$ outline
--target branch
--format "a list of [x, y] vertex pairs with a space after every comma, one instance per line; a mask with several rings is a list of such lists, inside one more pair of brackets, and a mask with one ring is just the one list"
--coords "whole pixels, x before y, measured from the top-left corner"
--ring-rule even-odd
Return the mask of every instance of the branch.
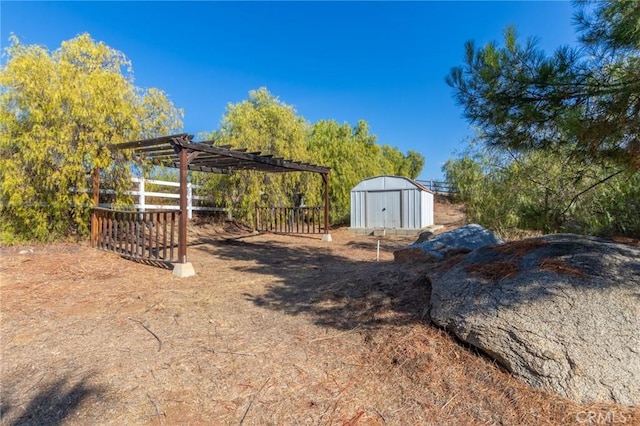
[[162, 347], [162, 343], [159, 337], [152, 331], [141, 321], [131, 317], [128, 317], [129, 320], [139, 323], [143, 328], [147, 331], [157, 340], [159, 345], [158, 349], [158, 353], [160, 351]]
[[252, 405], [257, 395], [262, 391], [269, 381], [270, 377], [267, 378], [267, 379], [262, 385], [258, 391], [253, 394], [249, 403], [247, 407], [244, 412], [239, 424], [241, 425], [243, 424], [248, 412]]
[[[529, 180], [534, 183], [538, 185], [546, 190], [551, 190], [552, 188], [538, 180], [533, 178], [530, 173], [527, 172], [529, 171], [525, 171], [525, 173]], [[507, 148], [508, 149], [506, 149], [508, 153], [516, 163], [520, 164], [525, 170], [523, 163], [513, 154], [512, 150]], [[534, 167], [540, 171], [540, 172], [544, 172], [543, 170], [539, 168], [534, 164]]]
[[590, 186], [573, 197], [570, 202], [560, 215], [563, 216], [569, 209], [576, 200], [582, 195], [599, 185], [620, 174], [624, 172], [626, 170], [622, 169], [595, 183]]

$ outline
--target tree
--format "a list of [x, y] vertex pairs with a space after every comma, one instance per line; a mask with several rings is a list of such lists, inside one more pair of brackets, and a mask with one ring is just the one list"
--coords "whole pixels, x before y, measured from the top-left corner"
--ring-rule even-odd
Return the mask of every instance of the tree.
[[[396, 174], [414, 177], [420, 174], [425, 159], [417, 152], [411, 151], [405, 156], [396, 148], [387, 145], [381, 146], [377, 144], [377, 137], [370, 133], [368, 123], [361, 119], [354, 127], [346, 123], [340, 124], [332, 120], [322, 120], [311, 125], [289, 105], [281, 101], [265, 88], [249, 91], [249, 99], [235, 104], [229, 104], [219, 130], [203, 137], [221, 145], [230, 145], [234, 148], [243, 148], [285, 158], [331, 167], [329, 190], [331, 223], [347, 223], [350, 212], [350, 191], [361, 179], [382, 174]], [[323, 181], [317, 174], [297, 172], [279, 174], [245, 171], [226, 176], [204, 175], [194, 175], [214, 196], [216, 203], [234, 208], [234, 216], [252, 222], [255, 203], [284, 207], [298, 205], [301, 196], [307, 206], [323, 205]]]
[[413, 150], [409, 150], [406, 155], [402, 154], [396, 147], [392, 147], [388, 145], [382, 145], [382, 154], [383, 156], [389, 164], [390, 174], [392, 175], [408, 177], [412, 179], [416, 179], [422, 170], [425, 160], [423, 156], [418, 152]]
[[347, 123], [340, 124], [333, 120], [320, 120], [312, 125], [309, 136], [309, 149], [313, 154], [316, 162], [331, 167], [330, 182], [330, 193], [331, 219], [332, 223], [343, 223], [347, 221], [350, 214], [350, 191], [363, 177], [376, 175], [380, 171], [378, 158], [369, 156], [367, 151], [375, 151], [375, 138], [368, 134], [368, 127], [365, 122], [360, 122], [359, 127], [353, 128]]
[[[489, 200], [506, 207], [500, 214], [515, 220], [506, 220], [510, 227], [518, 226], [547, 231], [571, 230], [590, 233], [607, 231], [614, 228], [638, 231], [637, 221], [630, 216], [640, 216], [640, 208], [629, 215], [611, 213], [621, 205], [611, 198], [612, 194], [625, 198], [639, 192], [637, 175], [640, 169], [640, 3], [620, 1], [590, 2], [582, 1], [576, 3], [581, 45], [577, 47], [560, 47], [550, 57], [538, 49], [534, 39], [520, 45], [513, 28], [506, 28], [504, 47], [492, 42], [481, 48], [468, 41], [464, 66], [453, 68], [447, 78], [467, 119], [479, 128], [478, 139], [486, 148], [481, 157], [500, 160], [474, 177], [474, 188], [480, 186], [492, 195], [482, 200], [474, 195], [468, 197], [478, 203], [475, 207], [478, 212], [486, 208]], [[450, 161], [445, 170], [452, 180], [461, 174], [463, 159]], [[617, 218], [628, 222], [614, 223], [597, 217]], [[490, 216], [497, 218], [499, 209], [494, 211]], [[596, 196], [602, 196], [608, 201], [604, 203]], [[630, 203], [630, 208], [637, 208], [637, 203]]]
[[471, 41], [466, 44], [465, 66], [453, 68], [447, 79], [468, 120], [482, 129], [484, 141], [491, 146], [521, 151], [562, 147], [574, 158], [614, 162], [622, 167], [635, 170], [640, 169], [640, 31], [637, 26], [640, 15], [640, 3], [623, 1], [596, 2], [592, 13], [587, 13], [586, 8], [590, 2], [577, 2], [578, 12], [576, 20], [579, 25], [582, 47], [560, 47], [550, 58], [537, 48], [534, 40], [528, 40], [524, 45], [518, 44], [514, 28], [506, 29], [504, 48], [492, 43], [477, 49]]
[[534, 230], [546, 233], [559, 231], [609, 235], [614, 234], [640, 235], [640, 174], [632, 171], [616, 171], [618, 166], [594, 164], [586, 166], [574, 162], [563, 152], [549, 151], [535, 151], [522, 154], [497, 150], [478, 145], [467, 150], [456, 159], [450, 159], [443, 167], [447, 180], [458, 188], [460, 201], [465, 204], [468, 220], [492, 229], [504, 236], [509, 237], [520, 235], [522, 230]]
[[86, 234], [91, 197], [86, 191], [89, 177], [95, 166], [104, 169], [103, 179], [116, 183], [124, 180], [130, 171], [123, 157], [115, 158], [108, 148], [108, 144], [171, 133], [181, 128], [181, 114], [159, 89], [142, 90], [134, 85], [131, 64], [124, 54], [84, 34], [63, 43], [60, 48], [52, 52], [41, 46], [21, 44], [16, 37], [11, 36], [11, 44], [6, 50], [7, 61], [0, 71], [0, 199], [2, 211], [1, 240], [7, 242], [15, 239], [48, 241], [71, 233]]
[[362, 119], [354, 127], [346, 123], [340, 124], [333, 120], [322, 120], [312, 124], [309, 136], [309, 150], [316, 161], [333, 169], [330, 178], [330, 189], [331, 215], [334, 222], [343, 223], [347, 222], [350, 215], [350, 190], [363, 179], [379, 175], [396, 175], [414, 178], [419, 175], [424, 164], [424, 157], [415, 151], [411, 151], [405, 156], [397, 148], [386, 145], [377, 145], [377, 136], [370, 134], [368, 124]]
[[[258, 152], [303, 162], [311, 162], [311, 158], [306, 142], [307, 122], [289, 105], [282, 102], [265, 88], [249, 91], [249, 99], [235, 104], [229, 104], [223, 118], [220, 130], [209, 135], [220, 145], [229, 145], [235, 148], [245, 148], [252, 152]], [[207, 188], [212, 191], [217, 202], [232, 207], [236, 216], [249, 221], [253, 218], [255, 203], [265, 203], [276, 206], [294, 206], [297, 198], [303, 195], [307, 204], [319, 202], [321, 198], [322, 178], [309, 173], [296, 172], [282, 173], [270, 173], [247, 171], [242, 171], [226, 176], [203, 176]]]
[[[370, 133], [368, 122], [361, 120], [353, 127], [346, 123], [340, 124], [332, 120], [321, 120], [311, 125], [289, 105], [281, 101], [265, 88], [249, 91], [249, 99], [235, 104], [229, 104], [222, 120], [221, 128], [209, 135], [203, 135], [205, 139], [214, 139], [216, 144], [246, 149], [285, 158], [331, 167], [329, 190], [331, 223], [345, 223], [350, 215], [350, 191], [361, 179], [382, 174], [396, 174], [414, 177], [420, 174], [425, 159], [417, 152], [411, 151], [405, 156], [395, 147], [378, 145], [376, 136]], [[303, 199], [306, 205], [323, 205], [323, 181], [317, 174], [297, 172], [278, 174], [245, 171], [226, 176], [194, 175], [197, 180], [205, 183], [206, 188], [213, 194], [217, 203], [233, 208], [235, 216], [250, 222], [253, 218], [255, 203], [284, 207], [296, 205]]]

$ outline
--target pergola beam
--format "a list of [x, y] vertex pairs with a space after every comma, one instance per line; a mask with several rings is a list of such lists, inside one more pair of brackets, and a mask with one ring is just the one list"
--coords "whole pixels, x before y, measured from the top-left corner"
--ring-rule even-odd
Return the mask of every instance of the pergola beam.
[[126, 149], [141, 148], [160, 145], [165, 145], [170, 144], [172, 139], [177, 138], [188, 138], [190, 139], [194, 136], [184, 133], [175, 135], [165, 136], [149, 139], [140, 140], [121, 143], [112, 146], [113, 149], [120, 150]]

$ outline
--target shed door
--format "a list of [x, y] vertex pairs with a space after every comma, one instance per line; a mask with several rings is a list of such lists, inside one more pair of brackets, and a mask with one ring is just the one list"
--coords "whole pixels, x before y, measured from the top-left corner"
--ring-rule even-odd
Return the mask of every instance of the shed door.
[[385, 191], [383, 192], [367, 192], [367, 227], [401, 228], [401, 191]]

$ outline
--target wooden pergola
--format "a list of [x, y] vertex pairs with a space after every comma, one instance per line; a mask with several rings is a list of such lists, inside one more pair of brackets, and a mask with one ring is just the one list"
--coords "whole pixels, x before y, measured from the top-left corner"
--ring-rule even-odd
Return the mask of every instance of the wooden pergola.
[[[309, 172], [321, 174], [324, 184], [324, 239], [330, 240], [329, 229], [329, 204], [328, 189], [330, 168], [262, 154], [261, 152], [249, 152], [245, 149], [233, 149], [229, 146], [217, 146], [214, 141], [193, 142], [193, 135], [180, 134], [116, 144], [111, 146], [111, 150], [132, 150], [134, 160], [179, 169], [180, 189], [180, 200], [178, 226], [178, 263], [187, 264], [187, 170], [213, 173], [228, 174], [244, 170], [251, 170], [269, 173], [302, 172]], [[99, 196], [99, 169], [94, 170], [93, 189], [94, 207], [98, 208]], [[92, 216], [92, 245], [98, 240], [95, 212]]]

